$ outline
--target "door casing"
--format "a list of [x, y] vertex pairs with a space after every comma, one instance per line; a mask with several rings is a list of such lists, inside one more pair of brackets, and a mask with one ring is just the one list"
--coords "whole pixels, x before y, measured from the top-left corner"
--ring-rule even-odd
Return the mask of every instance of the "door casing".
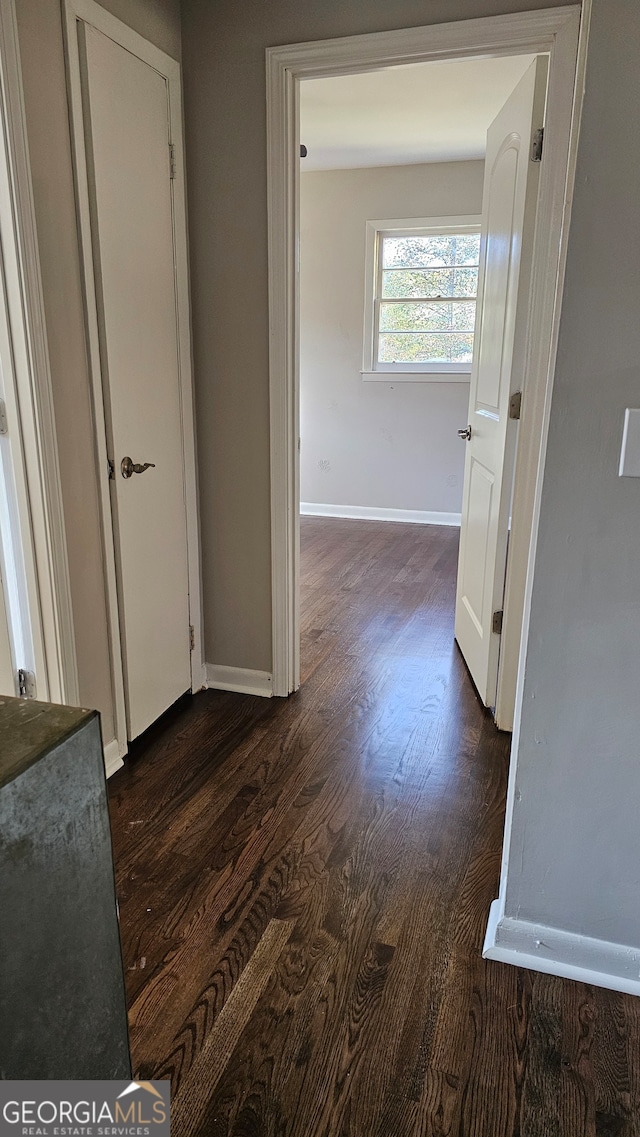
[[35, 695], [38, 699], [74, 704], [78, 703], [78, 682], [68, 561], [46, 327], [14, 0], [0, 0], [0, 232], [2, 240], [2, 301], [4, 309], [0, 332], [3, 379], [0, 395], [6, 404], [7, 433], [1, 439], [0, 514], [2, 522], [2, 558], [8, 622], [14, 667], [31, 671], [35, 678]]
[[[549, 54], [549, 77], [545, 137], [529, 303], [529, 328], [524, 383], [527, 411], [521, 422], [515, 476], [513, 516], [527, 517], [527, 525], [514, 526], [508, 565], [501, 652], [519, 659], [516, 699], [516, 731], [519, 718], [523, 656], [527, 637], [531, 584], [556, 349], [586, 57], [588, 19], [591, 0], [581, 4], [557, 8], [271, 48], [267, 50], [267, 139], [269, 270], [273, 695], [285, 696], [298, 688], [300, 680], [299, 548], [299, 312], [298, 283], [299, 213], [299, 85], [302, 80], [364, 72], [410, 63], [522, 54]], [[523, 622], [509, 621], [509, 596], [518, 588], [525, 593]], [[499, 680], [496, 714], [505, 691]]]
[[105, 744], [105, 758], [109, 774], [118, 768], [127, 749], [125, 702], [113, 527], [109, 489], [105, 412], [100, 355], [98, 309], [92, 245], [90, 203], [85, 142], [77, 22], [82, 21], [92, 26], [138, 57], [165, 77], [168, 86], [170, 127], [174, 163], [173, 192], [173, 225], [178, 334], [181, 424], [183, 444], [189, 590], [189, 621], [194, 630], [191, 658], [191, 690], [198, 690], [204, 685], [203, 640], [195, 445], [194, 407], [189, 302], [188, 254], [182, 110], [181, 72], [179, 63], [164, 53], [92, 0], [65, 0], [65, 40], [79, 225], [86, 308], [88, 351], [92, 387], [98, 485], [108, 606], [111, 678], [116, 737]]

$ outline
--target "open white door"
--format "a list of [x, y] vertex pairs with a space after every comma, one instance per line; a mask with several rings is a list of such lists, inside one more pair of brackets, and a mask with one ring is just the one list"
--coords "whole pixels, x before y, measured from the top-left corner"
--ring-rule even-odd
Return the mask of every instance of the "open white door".
[[109, 458], [112, 462], [111, 499], [116, 550], [117, 584], [128, 737], [134, 739], [191, 686], [187, 528], [174, 247], [169, 95], [167, 80], [157, 70], [91, 25], [81, 25], [81, 53], [84, 93], [84, 123], [89, 173], [91, 224], [99, 319], [101, 365]]
[[455, 636], [484, 705], [495, 706], [500, 645], [499, 618], [494, 628], [494, 614], [502, 611], [510, 508], [518, 423], [509, 417], [510, 396], [521, 389], [528, 314], [528, 295], [540, 165], [532, 157], [534, 133], [543, 125], [548, 66], [546, 57], [537, 58], [488, 130], [484, 183], [476, 341], [471, 379], [456, 606]]

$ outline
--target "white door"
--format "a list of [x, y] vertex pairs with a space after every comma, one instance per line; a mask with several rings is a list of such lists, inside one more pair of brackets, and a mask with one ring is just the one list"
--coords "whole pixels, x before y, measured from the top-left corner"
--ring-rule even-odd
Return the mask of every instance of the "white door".
[[14, 668], [11, 649], [5, 593], [1, 574], [2, 568], [0, 563], [0, 695], [15, 695], [16, 691]]
[[476, 344], [471, 379], [457, 589], [455, 635], [479, 694], [486, 706], [495, 706], [501, 634], [493, 628], [493, 614], [503, 607], [508, 528], [518, 423], [509, 417], [510, 396], [521, 388], [527, 320], [528, 290], [540, 165], [531, 158], [533, 134], [543, 124], [547, 74], [547, 59], [542, 56], [534, 62], [488, 130], [484, 182]]
[[135, 738], [190, 686], [189, 599], [184, 464], [181, 418], [169, 135], [168, 82], [155, 69], [90, 25], [84, 25], [83, 71], [85, 130], [89, 176], [108, 452], [114, 466], [111, 496], [115, 536], [119, 615], [129, 740]]

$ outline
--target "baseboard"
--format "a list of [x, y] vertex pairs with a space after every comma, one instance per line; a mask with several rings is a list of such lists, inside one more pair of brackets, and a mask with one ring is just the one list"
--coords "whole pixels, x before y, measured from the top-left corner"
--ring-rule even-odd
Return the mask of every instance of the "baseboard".
[[206, 664], [206, 676], [208, 688], [269, 697], [273, 695], [272, 677], [270, 673], [256, 670], [226, 666]]
[[435, 511], [425, 511], [359, 506], [336, 505], [300, 502], [300, 514], [308, 516], [317, 516], [353, 519], [402, 522], [406, 523], [451, 526], [461, 526], [461, 514]]
[[124, 763], [123, 759], [120, 754], [120, 747], [117, 739], [114, 739], [104, 747], [104, 760], [107, 779], [111, 777], [117, 770], [123, 767]]
[[491, 907], [482, 957], [525, 968], [634, 995], [640, 995], [640, 949], [527, 922], [502, 915], [501, 901], [495, 900]]

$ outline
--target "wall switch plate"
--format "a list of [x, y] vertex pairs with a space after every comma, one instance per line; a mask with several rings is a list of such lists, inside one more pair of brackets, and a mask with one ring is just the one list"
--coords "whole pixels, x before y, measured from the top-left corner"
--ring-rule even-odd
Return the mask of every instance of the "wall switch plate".
[[634, 477], [640, 477], [640, 409], [626, 408], [625, 413], [624, 426], [619, 469], [619, 476]]

